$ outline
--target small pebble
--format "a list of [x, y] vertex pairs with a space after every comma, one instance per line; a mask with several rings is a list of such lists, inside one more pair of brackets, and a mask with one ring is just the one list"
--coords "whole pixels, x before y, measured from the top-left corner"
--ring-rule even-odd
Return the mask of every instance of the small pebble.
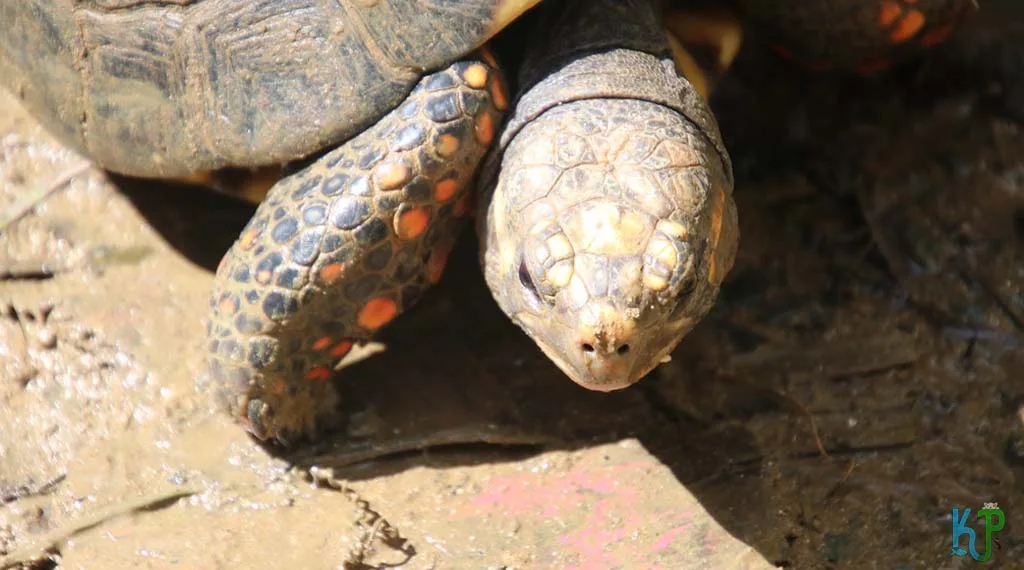
[[48, 349], [54, 349], [57, 344], [57, 333], [50, 328], [46, 327], [39, 330], [37, 334], [37, 339], [42, 347]]

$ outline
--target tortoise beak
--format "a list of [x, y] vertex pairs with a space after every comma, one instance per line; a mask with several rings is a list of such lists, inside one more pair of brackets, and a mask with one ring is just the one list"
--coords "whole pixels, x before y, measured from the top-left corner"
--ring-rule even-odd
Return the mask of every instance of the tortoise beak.
[[628, 387], [641, 379], [646, 372], [635, 374], [636, 361], [629, 353], [624, 354], [603, 352], [596, 348], [579, 347], [574, 351], [562, 351], [541, 341], [537, 343], [545, 354], [575, 383], [589, 390], [604, 392], [616, 391]]
[[[547, 357], [573, 381], [588, 390], [607, 392], [623, 389], [637, 382], [649, 371], [644, 369], [643, 348], [632, 334], [610, 334], [607, 328], [581, 327], [577, 329], [545, 320], [542, 327], [530, 326], [539, 324], [540, 316], [525, 312], [518, 315], [523, 328]], [[540, 330], [546, 331], [543, 336], [535, 333]]]

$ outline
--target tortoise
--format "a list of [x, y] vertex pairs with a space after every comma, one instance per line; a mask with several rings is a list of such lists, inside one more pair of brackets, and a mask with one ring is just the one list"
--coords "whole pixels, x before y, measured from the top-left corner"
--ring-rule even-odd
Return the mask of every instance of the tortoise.
[[[654, 0], [96, 0], [28, 0], [0, 3], [0, 77], [53, 134], [112, 172], [154, 178], [205, 176], [224, 168], [288, 164], [288, 172], [262, 198], [256, 212], [216, 269], [206, 340], [208, 371], [196, 382], [256, 438], [284, 444], [316, 436], [336, 422], [339, 397], [333, 375], [353, 345], [367, 341], [440, 279], [448, 253], [476, 204], [481, 266], [496, 302], [570, 378], [587, 389], [607, 391], [631, 386], [659, 364], [709, 311], [734, 260], [739, 237], [731, 161], [706, 97], [678, 42], [665, 35]], [[878, 22], [901, 27], [899, 16], [912, 10], [935, 17], [911, 31], [932, 34], [953, 20], [966, 0], [813, 0], [739, 2], [754, 18], [813, 28], [811, 49], [831, 48], [842, 64], [889, 47], [892, 37], [864, 31]], [[528, 11], [533, 22], [509, 59], [519, 60], [515, 96], [486, 43]], [[680, 34], [699, 41], [713, 27], [685, 17]], [[880, 18], [892, 4], [900, 10], [890, 21]], [[853, 20], [821, 19], [846, 12]]]

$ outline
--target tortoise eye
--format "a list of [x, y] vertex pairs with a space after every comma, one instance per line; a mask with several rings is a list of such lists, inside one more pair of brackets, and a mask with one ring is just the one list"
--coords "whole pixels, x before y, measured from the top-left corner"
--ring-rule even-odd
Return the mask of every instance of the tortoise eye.
[[695, 291], [697, 283], [696, 275], [691, 275], [686, 277], [680, 286], [678, 296], [683, 297], [689, 296]]
[[527, 292], [531, 295], [532, 301], [538, 304], [540, 303], [540, 295], [535, 282], [527, 267], [525, 260], [522, 260], [519, 265], [518, 272], [519, 281]]

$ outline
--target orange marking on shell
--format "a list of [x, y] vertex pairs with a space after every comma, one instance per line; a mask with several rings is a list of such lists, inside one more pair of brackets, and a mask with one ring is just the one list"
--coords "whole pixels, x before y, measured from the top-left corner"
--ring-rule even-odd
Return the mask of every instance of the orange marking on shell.
[[383, 190], [392, 190], [400, 187], [409, 181], [412, 176], [411, 168], [407, 165], [401, 162], [387, 162], [377, 167], [375, 174], [376, 181], [379, 188]]
[[447, 244], [435, 248], [428, 262], [427, 269], [427, 279], [432, 284], [437, 284], [441, 278], [451, 250], [451, 245]]
[[326, 349], [332, 344], [333, 340], [330, 336], [321, 337], [315, 341], [312, 347], [314, 351], [321, 351]]
[[325, 382], [330, 378], [331, 374], [330, 369], [324, 366], [318, 366], [311, 369], [305, 373], [304, 378], [309, 381], [318, 381]]
[[466, 68], [463, 72], [462, 77], [468, 86], [475, 89], [482, 89], [487, 83], [489, 73], [487, 67], [482, 64], [474, 63]]
[[438, 202], [446, 202], [453, 197], [458, 189], [458, 184], [456, 180], [451, 178], [439, 181], [434, 188], [434, 199]]
[[332, 347], [329, 354], [333, 357], [339, 359], [347, 355], [353, 346], [353, 342], [351, 340], [345, 339], [336, 344]]
[[397, 226], [397, 233], [400, 239], [407, 240], [413, 239], [421, 235], [426, 229], [430, 219], [429, 211], [424, 207], [409, 210], [400, 215]]
[[890, 39], [892, 43], [898, 43], [906, 41], [918, 33], [924, 26], [925, 22], [925, 18], [923, 13], [917, 10], [910, 10], [897, 24], [895, 28], [890, 33]]
[[270, 388], [270, 392], [276, 395], [281, 395], [285, 393], [287, 386], [286, 382], [282, 378], [277, 378], [272, 384]]
[[924, 48], [929, 48], [941, 43], [947, 39], [952, 33], [956, 26], [955, 22], [951, 22], [926, 33], [920, 38], [920, 43]]
[[899, 18], [903, 11], [902, 7], [896, 2], [887, 0], [881, 3], [878, 19], [878, 24], [880, 27], [887, 28], [890, 26]]
[[494, 121], [489, 113], [483, 113], [477, 118], [475, 126], [475, 133], [477, 141], [486, 146], [492, 142], [494, 135]]
[[256, 282], [263, 284], [267, 284], [271, 281], [272, 275], [272, 271], [268, 270], [257, 271], [255, 278]]
[[397, 315], [398, 308], [394, 300], [384, 297], [377, 297], [370, 300], [360, 311], [357, 318], [358, 325], [369, 330], [376, 330], [386, 324]]
[[324, 265], [319, 272], [319, 277], [322, 282], [329, 284], [333, 283], [340, 276], [345, 266], [339, 262]]
[[460, 140], [455, 136], [451, 134], [443, 134], [438, 137], [436, 144], [436, 150], [439, 156], [443, 158], [451, 158], [458, 150], [460, 146]]
[[238, 300], [230, 296], [225, 296], [218, 302], [218, 312], [221, 314], [234, 314], [239, 308]]
[[221, 258], [220, 262], [219, 262], [215, 272], [216, 274], [220, 274], [225, 266], [227, 261], [227, 256], [225, 256]]

